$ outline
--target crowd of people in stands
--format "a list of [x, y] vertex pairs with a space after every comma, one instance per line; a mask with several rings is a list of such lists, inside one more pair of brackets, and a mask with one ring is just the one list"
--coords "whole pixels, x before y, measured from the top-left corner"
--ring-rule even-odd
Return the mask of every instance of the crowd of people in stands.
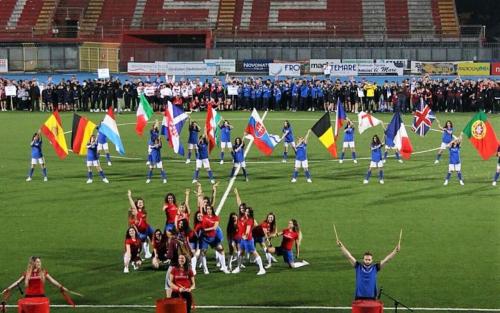
[[[323, 111], [333, 111], [339, 99], [348, 112], [368, 111], [373, 112], [386, 112], [398, 109], [404, 113], [413, 111], [419, 108], [421, 104], [427, 104], [436, 112], [457, 112], [482, 110], [495, 113], [500, 109], [500, 83], [489, 79], [463, 80], [458, 77], [454, 80], [435, 79], [429, 76], [413, 77], [400, 82], [385, 80], [381, 85], [367, 78], [325, 79], [313, 76], [305, 78], [282, 78], [268, 79], [248, 77], [227, 77], [223, 79], [216, 77], [204, 81], [199, 78], [192, 79], [182, 78], [175, 80], [163, 76], [129, 79], [122, 82], [118, 79], [98, 80], [87, 79], [81, 82], [74, 76], [70, 80], [55, 82], [50, 75], [44, 83], [38, 82], [36, 78], [29, 80], [9, 80], [0, 78], [0, 111], [14, 110], [49, 111], [57, 109], [61, 111], [81, 111], [100, 112], [112, 106], [119, 111], [135, 111], [139, 103], [139, 94], [143, 92], [155, 111], [162, 110], [167, 101], [191, 111], [203, 110], [209, 101], [220, 110], [248, 110], [255, 107], [259, 110]], [[6, 88], [13, 85], [16, 87], [16, 96], [7, 96]]]

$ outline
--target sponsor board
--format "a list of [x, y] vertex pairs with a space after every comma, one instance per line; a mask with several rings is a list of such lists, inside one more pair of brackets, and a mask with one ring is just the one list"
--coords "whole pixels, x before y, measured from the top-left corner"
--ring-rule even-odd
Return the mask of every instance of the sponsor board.
[[332, 63], [331, 66], [331, 75], [334, 76], [357, 76], [358, 74], [358, 64], [354, 63]]
[[161, 62], [157, 61], [156, 63], [158, 72], [161, 73], [165, 73], [169, 75], [216, 75], [216, 66], [213, 64], [206, 64], [203, 62]]
[[495, 62], [497, 63], [491, 63], [491, 75], [500, 75], [500, 62]]
[[0, 59], [0, 73], [7, 73], [8, 71], [8, 59]]
[[228, 73], [232, 73], [236, 72], [236, 60], [232, 59], [206, 59], [205, 58], [204, 63], [210, 65], [215, 65], [217, 69], [217, 72]]
[[429, 62], [411, 61], [411, 73], [416, 74], [431, 74], [448, 75], [452, 75], [457, 73], [457, 68], [456, 63], [452, 62]]
[[397, 67], [402, 67], [400, 68], [406, 69], [408, 66], [408, 60], [406, 59], [376, 59], [375, 62], [375, 64], [393, 64]]
[[247, 72], [268, 72], [269, 70], [269, 64], [274, 62], [273, 61], [272, 59], [245, 59], [247, 60], [243, 60], [243, 65], [242, 71]]
[[403, 67], [398, 67], [393, 63], [387, 63], [385, 64], [358, 64], [357, 69], [358, 71], [358, 75], [363, 76], [363, 75], [370, 76], [403, 76]]
[[297, 63], [270, 63], [269, 66], [269, 75], [272, 76], [300, 76], [301, 69], [301, 65]]
[[324, 73], [324, 68], [325, 64], [339, 63], [342, 61], [339, 59], [310, 59], [309, 64], [309, 69], [310, 73]]
[[458, 64], [458, 74], [464, 76], [475, 76], [490, 75], [490, 63], [472, 63], [463, 62], [459, 63]]
[[155, 63], [150, 63], [132, 62], [128, 62], [127, 67], [127, 72], [130, 73], [158, 73], [157, 66]]

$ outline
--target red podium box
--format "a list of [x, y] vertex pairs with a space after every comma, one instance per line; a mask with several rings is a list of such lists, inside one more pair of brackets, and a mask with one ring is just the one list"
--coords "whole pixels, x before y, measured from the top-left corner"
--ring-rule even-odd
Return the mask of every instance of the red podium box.
[[50, 302], [48, 298], [44, 297], [31, 297], [27, 298], [23, 298], [18, 300], [18, 313], [50, 313]]
[[187, 312], [186, 303], [183, 298], [163, 298], [165, 299], [160, 299], [156, 300], [156, 313], [185, 313]]
[[376, 300], [355, 300], [352, 304], [352, 313], [383, 313], [383, 302]]

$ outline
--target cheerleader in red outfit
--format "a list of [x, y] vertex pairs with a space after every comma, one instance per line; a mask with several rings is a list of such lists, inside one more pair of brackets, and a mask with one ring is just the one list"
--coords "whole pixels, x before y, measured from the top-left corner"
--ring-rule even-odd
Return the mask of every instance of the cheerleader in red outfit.
[[[302, 238], [302, 234], [300, 230], [298, 222], [294, 218], [288, 222], [288, 227], [281, 232], [276, 235], [283, 237], [280, 247], [271, 247], [267, 248], [267, 252], [271, 254], [275, 253], [279, 255], [283, 256], [284, 262], [288, 264], [290, 268], [297, 268], [310, 264], [304, 260], [300, 262], [295, 261], [292, 249], [295, 243], [297, 257], [301, 256], [300, 255], [300, 243]], [[272, 260], [268, 259], [268, 265], [265, 267], [267, 268], [271, 267]]]
[[124, 263], [124, 268], [123, 273], [129, 273], [129, 265], [131, 262], [135, 271], [141, 266], [142, 262], [140, 255], [142, 246], [141, 241], [137, 236], [137, 233], [134, 227], [129, 227], [126, 234], [125, 244]]
[[193, 302], [191, 291], [195, 289], [195, 279], [194, 275], [192, 271], [189, 267], [186, 256], [180, 254], [178, 257], [178, 265], [172, 268], [170, 272], [169, 280], [169, 284], [172, 291], [171, 298], [182, 298], [186, 300], [186, 308], [188, 313], [190, 313]]

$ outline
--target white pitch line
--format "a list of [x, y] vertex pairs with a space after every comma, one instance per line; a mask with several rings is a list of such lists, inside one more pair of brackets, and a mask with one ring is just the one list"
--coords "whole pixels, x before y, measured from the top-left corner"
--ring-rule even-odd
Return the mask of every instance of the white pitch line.
[[[350, 310], [353, 308], [349, 306], [256, 306], [258, 305], [250, 306], [233, 306], [229, 305], [225, 306], [211, 305], [197, 305], [196, 307], [200, 309], [222, 309], [220, 310], [229, 309], [250, 309], [254, 310], [259, 309], [284, 310]], [[411, 309], [415, 311], [461, 311], [491, 312], [500, 312], [500, 308], [444, 308], [416, 307]], [[155, 305], [105, 305], [107, 304], [99, 305], [92, 305], [76, 305], [76, 308], [155, 308]], [[51, 304], [50, 308], [72, 308], [72, 305], [57, 305]], [[7, 308], [16, 308], [18, 305], [6, 305]], [[384, 307], [385, 310], [394, 310], [394, 307]]]
[[[223, 196], [219, 202], [218, 206], [216, 210], [216, 215], [218, 216], [225, 202], [226, 201], [230, 191], [236, 179], [240, 169], [240, 166], [238, 166], [235, 171], [235, 172], [233, 176], [230, 180], [228, 186], [223, 195]], [[244, 153], [244, 157], [245, 159], [253, 143], [253, 140], [251, 140], [246, 149]], [[267, 115], [268, 111], [265, 111], [264, 115], [262, 117], [262, 121], [265, 121], [264, 120]]]

